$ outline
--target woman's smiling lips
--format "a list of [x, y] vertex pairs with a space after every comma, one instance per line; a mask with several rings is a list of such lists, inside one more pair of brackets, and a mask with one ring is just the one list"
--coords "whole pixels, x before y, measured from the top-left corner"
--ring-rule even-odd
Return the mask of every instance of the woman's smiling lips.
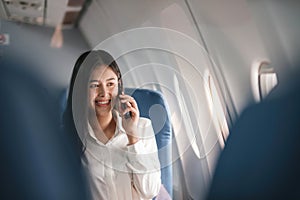
[[100, 106], [106, 106], [110, 105], [111, 100], [110, 99], [108, 100], [95, 100], [95, 105]]

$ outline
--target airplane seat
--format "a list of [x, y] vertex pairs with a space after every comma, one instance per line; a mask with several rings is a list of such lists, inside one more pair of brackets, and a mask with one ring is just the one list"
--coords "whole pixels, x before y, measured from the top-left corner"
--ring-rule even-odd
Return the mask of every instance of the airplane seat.
[[44, 83], [38, 75], [28, 70], [33, 65], [30, 63], [20, 62], [14, 57], [1, 60], [0, 89], [1, 94], [0, 105], [0, 117], [1, 121], [0, 132], [0, 153], [1, 161], [0, 174], [1, 180], [0, 199], [20, 199], [25, 200], [34, 199], [53, 200], [51, 199], [64, 200], [76, 200], [89, 199], [89, 193], [85, 183], [85, 178], [81, 167], [72, 153], [72, 148], [67, 139], [64, 135], [60, 134], [54, 112], [52, 108], [53, 100], [47, 91]]
[[300, 82], [298, 78], [300, 74], [299, 72], [296, 80], [292, 80], [292, 85], [289, 91], [277, 91], [280, 95], [275, 98], [268, 99], [258, 104], [250, 106], [243, 112], [233, 128], [229, 136], [225, 147], [218, 161], [208, 195], [207, 200], [222, 199], [300, 199], [300, 161], [300, 151], [299, 144], [300, 136], [299, 132], [300, 126], [299, 122], [300, 104]]
[[[158, 149], [159, 150], [158, 154], [161, 166], [161, 178], [163, 186], [160, 192], [160, 196], [165, 197], [164, 192], [167, 191], [167, 195], [172, 198], [172, 191], [173, 193], [172, 184], [172, 150], [171, 146], [172, 138], [172, 129], [170, 115], [168, 106], [161, 93], [151, 90], [147, 89], [143, 89], [125, 88], [125, 93], [134, 97], [138, 105], [141, 117], [147, 118], [151, 120], [154, 131]], [[65, 110], [68, 93], [68, 89], [64, 89], [61, 95], [60, 109], [63, 111]]]
[[[168, 193], [168, 195], [172, 198], [172, 162], [172, 129], [170, 115], [168, 106], [162, 94], [158, 92], [151, 90], [147, 89], [143, 89], [125, 88], [125, 93], [134, 97], [138, 105], [141, 117], [147, 118], [151, 120], [154, 131], [157, 144], [159, 158], [161, 166], [161, 178], [162, 184]], [[165, 196], [162, 193], [161, 196]], [[160, 193], [163, 191], [161, 189]]]

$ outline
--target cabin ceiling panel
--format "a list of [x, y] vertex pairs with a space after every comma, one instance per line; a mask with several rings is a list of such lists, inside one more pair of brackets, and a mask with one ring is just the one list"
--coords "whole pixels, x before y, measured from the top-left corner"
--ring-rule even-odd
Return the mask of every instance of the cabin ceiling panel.
[[[51, 27], [55, 27], [60, 24], [66, 27], [72, 27], [77, 22], [79, 14], [85, 4], [86, 0], [1, 0], [0, 7], [0, 17], [7, 20], [14, 21], [22, 23], [27, 23], [37, 25], [47, 26]], [[66, 21], [68, 23], [63, 23]]]

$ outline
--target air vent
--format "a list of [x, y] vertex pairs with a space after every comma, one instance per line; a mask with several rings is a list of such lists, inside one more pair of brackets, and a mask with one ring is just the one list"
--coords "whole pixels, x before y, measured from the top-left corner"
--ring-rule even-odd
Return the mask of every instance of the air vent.
[[28, 1], [20, 0], [4, 0], [4, 6], [6, 7], [7, 15], [7, 19], [20, 22], [35, 24], [39, 24], [37, 25], [43, 24], [44, 20], [44, 14], [45, 0], [26, 0]]
[[4, 19], [24, 23], [28, 23], [38, 25], [43, 25], [51, 27], [56, 27], [57, 25], [61, 25], [65, 28], [73, 28], [77, 21], [80, 15], [80, 13], [84, 5], [88, 1], [84, 0], [70, 0], [66, 1], [58, 0], [0, 0], [0, 15], [1, 19]]

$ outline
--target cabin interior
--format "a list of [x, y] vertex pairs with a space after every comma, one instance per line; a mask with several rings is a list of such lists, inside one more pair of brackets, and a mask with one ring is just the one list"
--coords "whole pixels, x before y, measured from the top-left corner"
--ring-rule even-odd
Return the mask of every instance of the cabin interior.
[[125, 88], [139, 88], [155, 90], [161, 93], [168, 104], [173, 134], [170, 144], [172, 148], [172, 156], [169, 164], [172, 168], [172, 199], [205, 199], [213, 176], [218, 157], [224, 148], [231, 129], [241, 114], [247, 107], [260, 102], [267, 97], [269, 92], [289, 79], [291, 73], [299, 68], [300, 26], [300, 1], [292, 0], [281, 1], [273, 0], [252, 1], [248, 0], [163, 0], [157, 1], [107, 0], [0, 0], [0, 32], [1, 36], [0, 59], [12, 58], [25, 63], [28, 69], [45, 82], [47, 91], [57, 110], [57, 117], [59, 117], [62, 93], [68, 86], [75, 61], [82, 52], [92, 49], [105, 49], [114, 56], [121, 67]]

